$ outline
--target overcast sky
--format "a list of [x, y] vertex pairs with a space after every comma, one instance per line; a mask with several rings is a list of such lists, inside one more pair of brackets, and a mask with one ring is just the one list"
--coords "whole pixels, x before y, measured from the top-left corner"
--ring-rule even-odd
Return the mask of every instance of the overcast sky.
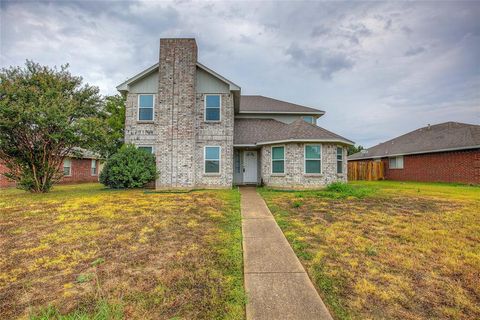
[[147, 1], [132, 2], [106, 1], [7, 2], [1, 1], [0, 63], [2, 67], [23, 64], [26, 58], [47, 65], [60, 65], [68, 62], [72, 73], [83, 76], [87, 82], [99, 86], [103, 94], [114, 94], [116, 85], [158, 61], [159, 37], [195, 37], [199, 48], [199, 61], [241, 86], [243, 94], [259, 94], [325, 110], [326, 114], [318, 120], [319, 125], [368, 147], [425, 125], [451, 121], [480, 124], [480, 2], [317, 2], [197, 2], [185, 1], [169, 2]]

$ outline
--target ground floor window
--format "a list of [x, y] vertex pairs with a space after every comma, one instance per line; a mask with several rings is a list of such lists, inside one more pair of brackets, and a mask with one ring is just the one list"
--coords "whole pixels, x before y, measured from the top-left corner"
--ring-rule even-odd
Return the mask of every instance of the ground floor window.
[[151, 146], [139, 146], [138, 149], [141, 150], [142, 150], [148, 153], [153, 153], [153, 147]]
[[272, 147], [272, 173], [284, 173], [285, 171], [285, 157], [284, 146], [278, 146], [276, 147]]
[[91, 174], [92, 176], [96, 176], [97, 174], [97, 161], [96, 159], [92, 159], [91, 162]]
[[69, 158], [65, 159], [64, 158], [63, 165], [63, 170], [64, 176], [71, 176], [71, 159], [67, 159]]
[[321, 172], [321, 145], [306, 145], [305, 148], [305, 173], [312, 174], [320, 174]]
[[389, 169], [403, 169], [404, 165], [403, 158], [403, 156], [399, 156], [395, 157], [390, 157], [389, 160]]
[[206, 146], [204, 152], [205, 165], [204, 163], [205, 171], [205, 173], [219, 173], [220, 171], [220, 150], [221, 150], [220, 146]]
[[343, 173], [343, 148], [341, 147], [337, 147], [337, 173], [339, 174]]

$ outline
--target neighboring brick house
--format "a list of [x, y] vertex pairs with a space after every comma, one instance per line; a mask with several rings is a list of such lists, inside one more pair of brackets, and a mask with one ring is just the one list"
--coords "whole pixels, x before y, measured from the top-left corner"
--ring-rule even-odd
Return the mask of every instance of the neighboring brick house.
[[261, 96], [242, 96], [240, 87], [198, 62], [196, 39], [160, 39], [159, 62], [116, 87], [126, 98], [125, 141], [149, 150], [155, 154], [160, 177], [156, 181], [156, 189], [214, 187], [225, 188], [242, 184], [261, 184], [287, 188], [318, 187], [334, 181], [347, 181], [346, 149], [354, 142], [316, 126], [316, 120], [323, 115], [323, 111]]
[[[77, 155], [65, 158], [61, 171], [65, 174], [58, 183], [62, 184], [68, 184], [88, 182], [98, 182], [99, 174], [103, 165], [99, 159], [99, 157], [88, 151], [82, 151], [80, 156]], [[4, 164], [0, 163], [0, 188], [11, 187], [15, 186], [15, 182], [8, 179], [3, 175], [8, 171]]]
[[480, 126], [454, 122], [446, 122], [421, 128], [352, 155], [348, 157], [348, 161], [383, 161], [385, 169], [385, 179], [390, 180], [433, 182], [450, 182], [480, 184]]

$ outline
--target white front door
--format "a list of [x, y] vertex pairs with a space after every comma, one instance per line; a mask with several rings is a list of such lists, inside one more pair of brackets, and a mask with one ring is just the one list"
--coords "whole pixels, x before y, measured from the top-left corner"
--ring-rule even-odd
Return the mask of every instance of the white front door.
[[257, 151], [244, 151], [244, 163], [243, 182], [246, 183], [257, 183]]

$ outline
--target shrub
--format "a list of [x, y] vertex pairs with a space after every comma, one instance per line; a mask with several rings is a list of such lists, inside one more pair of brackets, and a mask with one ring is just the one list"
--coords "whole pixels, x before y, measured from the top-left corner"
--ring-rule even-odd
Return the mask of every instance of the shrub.
[[105, 185], [111, 188], [135, 188], [142, 187], [147, 183], [155, 179], [158, 175], [156, 169], [155, 159], [154, 155], [143, 150], [139, 149], [132, 145], [124, 145], [119, 151], [108, 159], [100, 175], [100, 182]]

